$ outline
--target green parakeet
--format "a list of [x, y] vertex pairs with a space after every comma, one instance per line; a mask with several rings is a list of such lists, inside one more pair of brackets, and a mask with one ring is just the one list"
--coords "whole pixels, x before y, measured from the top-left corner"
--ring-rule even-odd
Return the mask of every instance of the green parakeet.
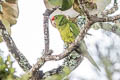
[[[75, 41], [76, 38], [80, 31], [80, 30], [76, 23], [73, 22], [68, 19], [63, 15], [56, 15], [52, 17], [51, 20], [52, 23], [55, 28], [57, 28], [60, 33], [61, 37], [65, 44], [65, 45], [70, 46], [68, 45]], [[87, 50], [87, 48], [84, 41], [81, 41], [79, 48], [78, 47], [75, 51], [77, 52], [75, 53], [78, 53], [85, 57], [99, 70], [100, 70], [96, 63], [90, 55]]]

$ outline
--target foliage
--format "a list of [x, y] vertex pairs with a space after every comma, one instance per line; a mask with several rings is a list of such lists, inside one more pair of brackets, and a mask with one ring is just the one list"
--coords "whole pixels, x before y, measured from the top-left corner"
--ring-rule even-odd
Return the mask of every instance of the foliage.
[[16, 77], [14, 76], [15, 70], [15, 68], [13, 68], [13, 63], [10, 57], [10, 55], [6, 57], [8, 58], [6, 59], [5, 61], [1, 55], [0, 58], [0, 79], [3, 80], [12, 80]]
[[[67, 46], [67, 47], [76, 40], [76, 38], [79, 34], [81, 30], [82, 33], [81, 28], [85, 29], [81, 26], [85, 25], [84, 19], [88, 18], [88, 21], [85, 22], [90, 22], [91, 19], [89, 19], [90, 16], [87, 17], [85, 13], [85, 11], [89, 10], [87, 11], [91, 14], [90, 15], [98, 14], [102, 12], [111, 1], [112, 0], [82, 0], [86, 2], [84, 3], [80, 2], [80, 0], [48, 0], [48, 3], [56, 7], [59, 7], [59, 10], [62, 11], [66, 11], [72, 8], [84, 18], [82, 21], [80, 19], [76, 24], [76, 18], [75, 16], [75, 20], [72, 21], [68, 20], [68, 17], [65, 17], [68, 15], [61, 15], [57, 17], [57, 16], [54, 17], [58, 18], [53, 22], [56, 22], [56, 27], [59, 31], [63, 40]], [[5, 1], [0, 1], [0, 19], [3, 24], [5, 27], [6, 31], [10, 34], [11, 34], [11, 26], [15, 24], [16, 24], [19, 12], [18, 9], [17, 0], [3, 0]], [[31, 77], [31, 75], [27, 74], [22, 75], [21, 78], [16, 78], [14, 74], [15, 73], [15, 69], [12, 66], [13, 62], [11, 60], [9, 55], [5, 61], [0, 55], [0, 79], [3, 80], [28, 80], [29, 77]], [[68, 76], [73, 69], [75, 69], [78, 65], [77, 60], [71, 60], [77, 58], [76, 55], [67, 55], [66, 62], [68, 61], [69, 64], [73, 65], [72, 68], [73, 66], [72, 70], [68, 64], [62, 68], [61, 72], [56, 73], [45, 78], [45, 80], [68, 80]], [[93, 65], [99, 69], [99, 68], [95, 62], [89, 54], [88, 54], [86, 45], [84, 41], [79, 41], [82, 42], [78, 44], [81, 44], [78, 46], [73, 50], [74, 52], [79, 54], [80, 56], [88, 58], [88, 59]], [[111, 75], [111, 73], [109, 69], [107, 68], [110, 66], [112, 66], [110, 62], [105, 59], [102, 58], [104, 66], [105, 66], [106, 70], [107, 74], [108, 72], [108, 77], [112, 76]], [[109, 30], [108, 31], [113, 29], [113, 27], [109, 27], [109, 28], [105, 26], [99, 27], [95, 25], [95, 26], [92, 27], [95, 29], [104, 28], [105, 30]], [[90, 27], [87, 26], [88, 29], [84, 30], [83, 33], [84, 34], [85, 34]], [[0, 42], [4, 41], [3, 40], [1, 34], [0, 37]], [[81, 40], [83, 40], [84, 37], [85, 36], [81, 34], [80, 36], [82, 36]], [[21, 55], [16, 58], [20, 57], [20, 59], [22, 59]], [[117, 30], [116, 32], [119, 32], [119, 27]], [[13, 47], [16, 49], [17, 49], [16, 46]], [[20, 61], [17, 62], [20, 64]], [[23, 63], [25, 63], [24, 60]], [[38, 68], [40, 67], [38, 66], [37, 66]], [[30, 69], [29, 67], [28, 71]], [[81, 7], [82, 4], [82, 9]], [[77, 65], [74, 64], [76, 63]], [[22, 65], [25, 66], [27, 65]], [[92, 13], [93, 10], [93, 14]], [[78, 16], [77, 14], [76, 16]], [[56, 60], [58, 60], [57, 58]], [[80, 26], [80, 29], [79, 28]], [[16, 57], [16, 54], [15, 55]], [[69, 58], [71, 59], [68, 59]]]
[[[10, 35], [11, 33], [11, 28], [10, 27], [15, 24], [16, 24], [17, 20], [16, 20], [18, 17], [19, 12], [18, 9], [17, 5], [18, 6], [17, 4], [17, 0], [4, 0], [6, 1], [1, 1], [0, 4], [0, 19], [4, 25], [6, 29], [9, 33]], [[1, 34], [0, 36], [0, 42], [2, 42], [3, 41], [1, 37]]]
[[11, 59], [10, 55], [6, 57], [8, 58], [6, 59], [4, 59], [1, 55], [0, 58], [0, 80], [28, 80], [29, 76], [29, 74], [24, 74], [20, 76], [22, 77], [17, 77], [15, 74], [15, 68], [13, 68], [13, 61]]
[[74, 0], [48, 0], [51, 5], [58, 6], [61, 8], [59, 9], [63, 11], [68, 9], [71, 8], [74, 2]]
[[30, 75], [26, 73], [22, 75], [21, 76], [16, 78], [16, 80], [29, 80]]
[[69, 75], [71, 71], [68, 66], [65, 66], [61, 69], [63, 70], [59, 73], [56, 73], [56, 74], [48, 76], [46, 79], [43, 80], [68, 80], [68, 75]]

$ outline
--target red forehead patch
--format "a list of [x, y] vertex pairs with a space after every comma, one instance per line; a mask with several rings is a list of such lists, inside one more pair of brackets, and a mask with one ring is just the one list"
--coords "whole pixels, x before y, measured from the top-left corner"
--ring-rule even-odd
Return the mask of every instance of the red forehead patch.
[[52, 21], [56, 19], [55, 18], [54, 15], [51, 19]]

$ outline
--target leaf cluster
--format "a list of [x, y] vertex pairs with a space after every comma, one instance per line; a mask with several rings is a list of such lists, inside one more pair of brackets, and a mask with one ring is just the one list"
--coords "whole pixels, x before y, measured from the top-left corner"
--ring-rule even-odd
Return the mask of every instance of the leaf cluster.
[[0, 80], [14, 80], [12, 79], [16, 76], [14, 76], [15, 70], [15, 68], [13, 68], [13, 63], [10, 57], [10, 55], [6, 57], [8, 58], [4, 60], [2, 56], [0, 56]]

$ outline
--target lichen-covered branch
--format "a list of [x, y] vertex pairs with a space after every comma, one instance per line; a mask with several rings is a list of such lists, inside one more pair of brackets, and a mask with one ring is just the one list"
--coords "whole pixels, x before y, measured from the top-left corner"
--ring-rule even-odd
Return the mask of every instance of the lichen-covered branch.
[[114, 33], [120, 37], [120, 26], [119, 26], [115, 24], [113, 25], [109, 23], [105, 23], [102, 22], [98, 23], [94, 23], [96, 24], [92, 25], [92, 28], [96, 29], [94, 30], [102, 29], [106, 31], [109, 31]]
[[[48, 55], [51, 55], [52, 52], [52, 50], [49, 50], [49, 25], [48, 24], [49, 24], [49, 16], [50, 16], [50, 14], [52, 14], [59, 7], [53, 8], [52, 10], [46, 9], [45, 13], [43, 15], [44, 16], [43, 27], [44, 28], [44, 41], [45, 41], [45, 49], [43, 50], [43, 53], [42, 53], [44, 57]], [[39, 68], [42, 67], [42, 65], [44, 65], [45, 61], [43, 58], [39, 58], [35, 65], [34, 64], [30, 71], [27, 73], [30, 74], [30, 76], [32, 76], [32, 80], [38, 80], [38, 78], [37, 77], [39, 77], [42, 78], [42, 74], [44, 73], [42, 71], [39, 71]], [[38, 76], [36, 77], [36, 76]], [[39, 73], [39, 74], [38, 74]]]
[[[30, 72], [31, 73], [38, 70], [47, 61], [55, 60], [55, 61], [60, 60], [71, 54], [70, 54], [74, 49], [76, 49], [76, 47], [80, 44], [80, 41], [82, 40], [90, 27], [90, 25], [92, 25], [92, 22], [88, 22], [88, 23], [87, 22], [85, 28], [82, 29], [78, 37], [77, 38], [74, 43], [71, 44], [67, 49], [65, 49], [65, 51], [63, 51], [61, 54], [58, 55], [48, 55], [48, 56], [44, 56], [40, 58], [37, 63], [32, 68]], [[31, 71], [33, 71], [31, 72]]]
[[69, 70], [69, 74], [68, 74], [64, 76], [68, 76], [70, 73], [70, 72], [77, 68], [79, 66], [83, 59], [83, 57], [77, 53], [73, 51], [70, 55], [65, 58], [63, 65], [62, 65], [55, 69], [45, 72], [43, 78], [44, 79], [46, 80], [49, 76], [58, 75], [60, 76], [61, 74], [65, 74], [64, 70], [66, 66], [70, 71]]
[[114, 3], [114, 6], [110, 9], [106, 10], [101, 13], [103, 16], [103, 17], [109, 15], [109, 14], [113, 14], [114, 12], [118, 10], [118, 4], [116, 3]]
[[46, 9], [45, 13], [43, 14], [44, 18], [43, 25], [44, 30], [44, 34], [45, 48], [44, 52], [45, 50], [44, 55], [45, 56], [50, 54], [49, 51], [49, 24], [48, 26], [49, 22], [49, 18], [50, 14], [52, 14], [57, 8], [58, 7], [54, 8], [53, 9], [53, 10]]
[[94, 15], [90, 17], [90, 21], [95, 22], [93, 23], [100, 22], [114, 22], [116, 20], [120, 19], [120, 14], [118, 15], [117, 15], [110, 17], [105, 16], [107, 17], [98, 17], [95, 15]]
[[86, 2], [85, 0], [77, 0], [79, 4], [80, 9], [82, 10], [85, 16], [87, 16], [88, 20], [90, 16], [88, 9], [87, 11], [86, 6], [86, 4], [85, 6]]
[[40, 58], [39, 58], [36, 64], [32, 67], [31, 71], [35, 72], [36, 71], [42, 66], [45, 62], [44, 58], [41, 58], [43, 57], [47, 57], [46, 56], [51, 54], [52, 52], [53, 51], [49, 50], [49, 30], [48, 26], [49, 22], [48, 24], [49, 15], [54, 12], [57, 8], [58, 7], [54, 8], [53, 9], [53, 10], [46, 9], [45, 13], [43, 14], [44, 18], [44, 25], [43, 23], [44, 27], [43, 25], [44, 29], [44, 33], [45, 47], [45, 52], [44, 50], [42, 54], [44, 55]]
[[11, 52], [11, 53], [13, 56], [17, 61], [21, 68], [25, 71], [29, 71], [32, 66], [31, 66], [26, 58], [19, 50], [15, 44], [12, 38], [6, 30], [4, 26], [0, 20], [0, 29], [2, 29], [2, 36], [8, 48], [9, 52]]

